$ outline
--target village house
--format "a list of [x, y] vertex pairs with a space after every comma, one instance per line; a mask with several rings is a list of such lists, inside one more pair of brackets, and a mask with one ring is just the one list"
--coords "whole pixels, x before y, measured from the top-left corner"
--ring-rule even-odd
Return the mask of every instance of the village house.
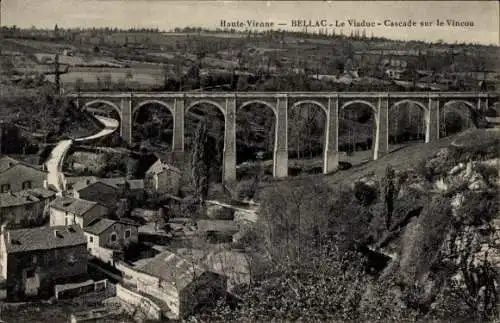
[[0, 159], [0, 193], [13, 192], [35, 188], [44, 188], [44, 183], [47, 177], [47, 173], [33, 165], [27, 164], [6, 156], [1, 158]]
[[118, 201], [123, 198], [139, 200], [142, 200], [144, 196], [144, 180], [129, 180], [123, 177], [117, 178], [105, 178], [89, 177], [75, 183], [71, 187], [73, 197], [87, 200], [97, 202], [111, 209], [116, 208]]
[[93, 256], [107, 263], [113, 263], [116, 255], [121, 253], [127, 246], [138, 243], [138, 225], [131, 221], [125, 219], [117, 220], [102, 218], [94, 221], [84, 228], [84, 233], [88, 242], [88, 252]]
[[167, 194], [178, 195], [180, 187], [181, 171], [177, 168], [164, 162], [159, 158], [146, 172], [144, 182], [145, 189], [148, 194], [156, 194], [160, 195]]
[[7, 228], [11, 229], [16, 228], [21, 228], [29, 226], [38, 226], [44, 224], [48, 219], [49, 215], [48, 208], [50, 203], [55, 197], [56, 193], [50, 190], [40, 188], [35, 189], [24, 190], [16, 192], [0, 193], [0, 224], [2, 228]]
[[58, 197], [50, 204], [50, 225], [53, 226], [79, 224], [82, 228], [86, 226], [94, 220], [104, 218], [109, 212], [108, 208], [96, 202], [73, 198], [66, 196]]
[[80, 182], [75, 184], [72, 190], [72, 194], [74, 198], [86, 200], [99, 203], [111, 209], [115, 208], [121, 196], [120, 190], [116, 187], [97, 180], [95, 181], [87, 180], [84, 182]]
[[233, 242], [235, 234], [239, 232], [239, 225], [232, 220], [197, 220], [197, 234], [208, 242], [215, 243], [228, 243]]
[[216, 300], [220, 295], [224, 295], [227, 287], [227, 277], [208, 270], [186, 260], [180, 256], [170, 251], [164, 251], [153, 258], [139, 265], [132, 267], [120, 262], [116, 267], [124, 274], [124, 282], [129, 286], [135, 286], [135, 289], [144, 294], [149, 295], [165, 303], [175, 319], [189, 316], [197, 307], [210, 304]]
[[81, 278], [86, 278], [87, 270], [87, 263], [86, 240], [82, 230], [77, 224], [72, 226], [41, 227], [29, 229], [7, 230], [2, 236], [0, 243], [0, 259], [2, 276], [6, 280], [7, 300], [14, 301], [19, 301], [29, 298], [47, 298], [52, 296], [55, 284], [63, 283], [77, 280]]

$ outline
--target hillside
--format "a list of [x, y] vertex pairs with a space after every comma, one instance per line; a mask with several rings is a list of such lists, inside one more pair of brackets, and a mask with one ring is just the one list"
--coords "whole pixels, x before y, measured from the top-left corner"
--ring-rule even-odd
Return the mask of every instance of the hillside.
[[202, 321], [221, 320], [239, 321], [304, 320], [326, 321], [389, 322], [496, 322], [498, 318], [498, 268], [500, 261], [498, 232], [500, 228], [498, 189], [500, 184], [498, 167], [500, 159], [498, 130], [475, 130], [433, 144], [404, 148], [377, 161], [328, 176], [312, 176], [276, 181], [261, 186], [257, 193], [260, 204], [260, 220], [237, 245], [250, 253], [255, 280], [250, 287], [239, 290], [240, 303], [237, 307], [223, 300], [214, 308], [208, 309], [198, 316]]

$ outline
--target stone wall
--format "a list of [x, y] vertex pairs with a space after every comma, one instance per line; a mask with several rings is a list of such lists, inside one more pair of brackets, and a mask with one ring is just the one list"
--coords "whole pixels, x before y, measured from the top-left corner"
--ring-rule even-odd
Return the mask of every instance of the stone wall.
[[120, 284], [116, 284], [116, 296], [125, 302], [137, 307], [137, 311], [141, 311], [148, 319], [155, 320], [162, 320], [162, 310], [160, 306], [156, 304], [150, 299], [130, 289], [126, 288]]

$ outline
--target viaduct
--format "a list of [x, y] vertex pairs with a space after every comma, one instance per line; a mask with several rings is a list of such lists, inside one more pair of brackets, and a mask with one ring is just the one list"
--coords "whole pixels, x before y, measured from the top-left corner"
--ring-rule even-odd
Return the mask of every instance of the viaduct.
[[186, 113], [192, 108], [198, 105], [210, 105], [219, 109], [224, 114], [225, 124], [223, 162], [223, 181], [231, 181], [236, 179], [236, 115], [237, 111], [251, 104], [261, 104], [271, 109], [276, 117], [273, 165], [273, 176], [280, 178], [288, 176], [288, 144], [287, 140], [288, 120], [288, 109], [294, 109], [303, 104], [310, 104], [320, 107], [326, 116], [326, 120], [323, 163], [323, 173], [331, 173], [337, 169], [339, 162], [338, 144], [339, 128], [339, 112], [354, 104], [364, 104], [372, 109], [375, 121], [374, 132], [373, 158], [376, 160], [388, 152], [389, 144], [389, 114], [392, 107], [405, 103], [412, 103], [424, 110], [425, 128], [425, 143], [439, 140], [440, 119], [440, 108], [452, 103], [463, 102], [470, 111], [485, 111], [492, 102], [497, 100], [497, 94], [466, 92], [307, 92], [286, 92], [280, 93], [262, 92], [165, 92], [145, 93], [141, 92], [125, 93], [103, 92], [68, 93], [67, 96], [74, 100], [79, 108], [86, 109], [95, 104], [104, 104], [115, 110], [120, 118], [120, 135], [127, 143], [132, 143], [132, 133], [133, 115], [142, 107], [149, 104], [158, 104], [169, 110], [173, 117], [173, 141], [172, 148], [174, 156], [181, 156], [184, 151], [184, 121]]

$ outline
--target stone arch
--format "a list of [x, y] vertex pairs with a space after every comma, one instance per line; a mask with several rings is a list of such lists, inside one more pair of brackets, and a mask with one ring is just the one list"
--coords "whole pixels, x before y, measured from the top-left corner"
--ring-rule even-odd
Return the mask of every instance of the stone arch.
[[[246, 135], [249, 135], [251, 131], [251, 128], [247, 128], [241, 127], [242, 123], [242, 110], [247, 107], [253, 104], [265, 106], [264, 110], [271, 111], [274, 117], [265, 118], [271, 120], [272, 120], [272, 140], [266, 142], [270, 145], [268, 147], [272, 145], [273, 152], [276, 148], [276, 142], [278, 135], [278, 113], [277, 106], [270, 102], [264, 100], [258, 99], [249, 99], [237, 106], [235, 120], [235, 129], [237, 138], [242, 135], [242, 129], [247, 129]], [[240, 163], [249, 159], [255, 158], [255, 154], [250, 150], [246, 150], [241, 146], [239, 144], [236, 150], [237, 163]], [[274, 164], [276, 159], [274, 154], [272, 158]], [[237, 175], [240, 170], [241, 168], [237, 167]], [[271, 134], [267, 131], [267, 135]], [[268, 136], [267, 139], [271, 139]]]
[[[324, 128], [322, 133], [320, 137], [321, 145], [321, 154], [325, 160], [325, 151], [327, 150], [328, 122], [328, 108], [323, 104], [315, 100], [309, 99], [301, 100], [294, 102], [289, 111], [293, 111], [299, 108], [299, 118], [303, 116], [300, 115], [300, 107], [307, 104], [311, 105], [322, 110], [319, 113], [323, 115], [323, 124]], [[292, 125], [292, 121], [290, 121], [290, 116], [289, 114], [288, 125], [288, 129], [289, 133], [293, 135], [294, 131], [297, 130]], [[293, 151], [295, 149], [290, 145], [294, 144], [289, 140], [287, 140], [289, 154], [289, 158], [293, 158], [290, 155], [290, 151]], [[305, 155], [301, 156], [298, 146], [295, 150], [296, 156], [294, 156], [298, 159], [303, 159]], [[315, 149], [320, 147], [317, 146], [312, 149], [313, 154], [320, 152]], [[308, 127], [308, 132], [315, 128], [308, 124], [305, 126]], [[318, 155], [315, 156], [318, 157]]]
[[174, 110], [171, 105], [163, 101], [153, 99], [151, 100], [147, 100], [143, 101], [136, 105], [132, 111], [132, 116], [142, 107], [149, 104], [157, 104], [162, 106], [168, 109], [172, 116], [174, 115]]
[[110, 101], [100, 99], [96, 99], [88, 102], [84, 104], [83, 109], [85, 110], [91, 106], [91, 105], [98, 104], [104, 104], [111, 107], [112, 109], [116, 111], [120, 118], [120, 120], [122, 115], [121, 113], [121, 109], [114, 103]]
[[398, 101], [393, 104], [392, 105], [390, 108], [391, 109], [396, 107], [404, 103], [413, 103], [415, 104], [423, 110], [425, 114], [428, 110], [428, 106], [427, 106], [421, 102], [415, 100], [409, 99], [405, 99]]
[[429, 121], [430, 114], [429, 106], [417, 100], [409, 99], [402, 99], [392, 104], [389, 108], [388, 124], [389, 132], [389, 138], [391, 138], [391, 133], [393, 123], [392, 123], [394, 115], [391, 116], [391, 112], [394, 113], [394, 110], [397, 108], [401, 105], [406, 103], [410, 103], [414, 104], [418, 107], [419, 107], [422, 112], [423, 110], [423, 118], [422, 122], [424, 126], [423, 131], [424, 135], [429, 133], [429, 126], [430, 128]]
[[339, 110], [341, 111], [351, 105], [356, 104], [363, 104], [369, 106], [372, 110], [375, 115], [378, 111], [376, 106], [372, 103], [368, 101], [364, 100], [353, 100], [345, 103], [341, 106]]
[[185, 112], [187, 113], [188, 111], [197, 105], [204, 104], [208, 104], [214, 106], [223, 114], [225, 120], [226, 118], [226, 109], [219, 103], [215, 101], [202, 99], [203, 100], [198, 100], [193, 102], [187, 107]]
[[[189, 103], [184, 111], [184, 116], [185, 120], [184, 125], [184, 138], [188, 138], [195, 133], [188, 130], [189, 116], [188, 112], [195, 107], [204, 104], [214, 107], [222, 114], [222, 122], [221, 127], [222, 137], [222, 141], [212, 141], [212, 143], [208, 145], [211, 154], [214, 159], [212, 161], [216, 160], [216, 162], [211, 165], [216, 167], [214, 172], [212, 168], [209, 177], [215, 176], [219, 173], [222, 175], [220, 179], [223, 181], [225, 180], [226, 163], [228, 163], [226, 153], [228, 138], [227, 130], [231, 126], [227, 124], [230, 120], [227, 115], [227, 110], [222, 104], [214, 100], [206, 99], [201, 99]], [[211, 136], [209, 140], [220, 139], [212, 137]]]
[[271, 104], [271, 103], [261, 100], [248, 100], [250, 101], [246, 101], [238, 107], [237, 111], [238, 111], [249, 105], [254, 104], [261, 104], [268, 107], [270, 109], [271, 109], [277, 119], [277, 112], [276, 107]]
[[[373, 158], [377, 160], [378, 150], [377, 137], [378, 137], [380, 125], [379, 124], [379, 118], [378, 116], [379, 112], [377, 107], [374, 103], [361, 99], [357, 99], [359, 100], [354, 100], [346, 102], [341, 105], [339, 109], [339, 131], [340, 133], [340, 128], [342, 112], [346, 110], [345, 109], [354, 104], [361, 104], [367, 106], [371, 109], [372, 115], [372, 122], [373, 120], [371, 131], [372, 129], [371, 149], [373, 153]], [[358, 142], [352, 142], [346, 144], [347, 148], [350, 144], [352, 148], [356, 149]], [[339, 145], [339, 151], [342, 149]], [[368, 146], [370, 141], [367, 141]], [[353, 136], [357, 137], [356, 135]], [[354, 144], [354, 146], [351, 145]]]
[[[137, 131], [137, 119], [141, 108], [148, 105], [154, 105], [156, 104], [161, 106], [166, 109], [170, 114], [171, 119], [172, 117], [172, 123], [175, 123], [174, 112], [174, 111], [173, 107], [169, 104], [163, 101], [155, 99], [149, 99], [140, 102], [133, 107], [131, 115], [132, 129], [131, 133], [134, 140], [134, 129]], [[171, 139], [172, 148], [173, 150], [174, 141], [175, 141], [173, 137], [174, 137], [173, 132], [172, 134], [172, 141]], [[175, 127], [175, 125], [172, 125], [172, 132]], [[136, 132], [135, 132], [136, 135], [138, 133]], [[165, 124], [161, 125], [164, 126]]]
[[298, 107], [303, 104], [310, 104], [315, 105], [321, 108], [325, 114], [325, 116], [327, 115], [328, 111], [327, 107], [323, 106], [325, 105], [315, 100], [303, 100], [296, 102], [292, 105], [291, 109], [294, 109]]
[[[462, 118], [465, 123], [465, 129], [476, 125], [476, 119], [477, 115], [475, 110], [476, 106], [469, 101], [465, 100], [456, 99], [454, 100], [450, 100], [445, 102], [440, 109], [440, 123], [441, 127], [440, 128], [440, 135], [444, 135], [443, 131], [446, 127], [446, 123], [445, 120], [446, 116], [450, 113], [456, 113]], [[451, 105], [457, 103], [462, 103], [467, 107], [452, 107]]]

